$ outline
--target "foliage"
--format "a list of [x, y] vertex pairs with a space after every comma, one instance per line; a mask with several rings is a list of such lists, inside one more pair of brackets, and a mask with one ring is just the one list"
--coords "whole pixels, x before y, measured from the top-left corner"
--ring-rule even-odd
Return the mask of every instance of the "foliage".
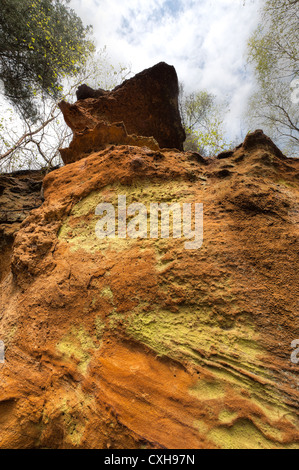
[[248, 60], [254, 67], [257, 83], [257, 89], [250, 100], [249, 111], [249, 124], [253, 127], [257, 125], [259, 127], [263, 126], [264, 130], [269, 133], [272, 138], [277, 139], [278, 143], [291, 153], [298, 151], [299, 141], [299, 124], [298, 101], [295, 96], [296, 88], [299, 84], [299, 32], [298, 26], [299, 14], [299, 0], [266, 0], [261, 11], [261, 23], [250, 38], [248, 46]]
[[120, 63], [116, 65], [112, 65], [106, 46], [89, 57], [77, 78], [80, 78], [80, 84], [84, 83], [95, 89], [100, 88], [107, 90], [111, 90], [121, 83], [131, 75], [131, 64], [124, 64]]
[[62, 80], [67, 75], [76, 75], [85, 63], [88, 56], [95, 48], [89, 37], [90, 27], [84, 27], [80, 18], [67, 6], [68, 0], [2, 0], [0, 11], [0, 77], [5, 95], [24, 117], [33, 121], [38, 117], [37, 97], [42, 93], [57, 99], [62, 90]]
[[182, 121], [187, 137], [184, 146], [185, 150], [197, 151], [203, 155], [215, 154], [226, 149], [231, 146], [225, 140], [223, 125], [224, 120], [223, 115], [223, 105], [217, 103], [215, 96], [204, 90], [187, 94], [184, 90], [184, 86], [180, 83], [180, 93], [179, 104]]
[[[34, 123], [27, 119], [19, 116], [10, 108], [6, 109], [5, 117], [0, 118], [0, 171], [8, 172], [23, 168], [37, 169], [43, 167], [53, 167], [61, 163], [59, 148], [68, 146], [73, 134], [66, 124], [58, 107], [58, 102], [53, 97], [39, 94], [39, 119]], [[60, 98], [71, 102], [75, 98], [75, 92], [80, 84], [85, 83], [92, 87], [97, 88], [111, 89], [122, 82], [130, 73], [129, 67], [121, 64], [113, 67], [105, 47], [95, 54], [91, 55], [77, 75], [66, 76], [62, 83], [63, 88]]]

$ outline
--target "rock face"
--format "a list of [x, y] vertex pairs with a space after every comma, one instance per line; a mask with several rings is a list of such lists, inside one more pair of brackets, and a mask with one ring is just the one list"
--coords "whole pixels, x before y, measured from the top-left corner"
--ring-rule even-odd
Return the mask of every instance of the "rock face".
[[[1, 282], [0, 337], [6, 345], [5, 363], [0, 365], [0, 448], [176, 448], [299, 448], [298, 364], [291, 361], [291, 342], [299, 338], [298, 321], [298, 190], [299, 160], [281, 158], [265, 136], [254, 132], [240, 148], [228, 154], [205, 160], [196, 154], [171, 150], [157, 150], [131, 145], [111, 146], [48, 174], [43, 182], [45, 202], [26, 217], [15, 235], [10, 267]], [[96, 205], [103, 202], [116, 206], [120, 195], [126, 195], [127, 205], [140, 202], [149, 210], [151, 203], [203, 203], [204, 235], [202, 247], [196, 249], [186, 249], [183, 238], [97, 238], [94, 232], [101, 216], [95, 214]]]
[[[73, 147], [77, 145], [77, 136], [93, 130], [103, 121], [110, 124], [123, 122], [127, 134], [137, 136], [153, 138], [161, 148], [174, 148], [182, 150], [184, 141], [186, 137], [181, 122], [178, 106], [178, 97], [179, 91], [177, 74], [173, 67], [162, 62], [142, 72], [127, 80], [110, 92], [102, 90], [93, 90], [88, 87], [87, 94], [85, 88], [78, 90], [78, 96], [89, 97], [85, 99], [80, 99], [74, 105], [61, 101], [60, 108], [68, 125], [74, 133]], [[106, 144], [120, 144], [110, 136], [110, 139], [97, 142], [97, 148], [93, 148], [94, 151], [99, 150]], [[63, 150], [62, 157], [65, 163], [75, 160], [68, 158]], [[122, 144], [128, 144], [125, 140]]]
[[150, 149], [155, 150], [159, 150], [159, 145], [153, 137], [145, 137], [133, 135], [128, 135], [125, 126], [123, 122], [111, 124], [107, 123], [104, 121], [99, 121], [95, 127], [75, 136], [72, 141], [69, 147], [64, 149], [60, 149], [61, 156], [64, 163], [66, 164], [74, 162], [83, 158], [92, 152], [106, 147], [108, 143], [118, 145], [127, 145], [143, 147], [145, 146]]
[[19, 171], [10, 174], [0, 175], [0, 281], [4, 275], [9, 265], [14, 237], [18, 230], [22, 222], [27, 216], [32, 209], [39, 207], [42, 203], [41, 191], [42, 183], [45, 173], [44, 171]]

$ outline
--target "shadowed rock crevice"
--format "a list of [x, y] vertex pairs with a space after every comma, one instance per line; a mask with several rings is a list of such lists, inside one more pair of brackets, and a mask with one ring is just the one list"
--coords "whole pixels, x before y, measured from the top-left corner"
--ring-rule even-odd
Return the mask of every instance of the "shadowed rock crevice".
[[43, 178], [47, 172], [40, 170], [36, 171], [32, 170], [15, 171], [9, 174], [0, 175], [0, 281], [9, 270], [10, 261], [14, 239], [15, 235], [19, 229], [21, 224], [32, 210], [40, 206], [43, 200], [41, 191]]

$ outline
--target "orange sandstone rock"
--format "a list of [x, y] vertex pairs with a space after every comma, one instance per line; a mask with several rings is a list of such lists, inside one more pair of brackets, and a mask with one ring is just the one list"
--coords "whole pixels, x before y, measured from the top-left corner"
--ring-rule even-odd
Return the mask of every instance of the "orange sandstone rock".
[[75, 135], [69, 147], [64, 149], [60, 149], [61, 156], [65, 164], [71, 163], [80, 159], [94, 151], [104, 149], [109, 144], [138, 146], [143, 147], [145, 146], [153, 150], [159, 150], [159, 145], [153, 137], [145, 137], [133, 135], [128, 135], [125, 126], [123, 122], [111, 124], [107, 123], [104, 121], [99, 121], [94, 128]]
[[[169, 150], [153, 150], [132, 145], [111, 146], [48, 174], [44, 181], [44, 204], [27, 215], [15, 237], [10, 268], [1, 283], [0, 335], [6, 346], [5, 363], [0, 365], [0, 448], [174, 448], [299, 448], [298, 364], [291, 362], [291, 341], [299, 337], [298, 324], [298, 160], [278, 157], [259, 135], [259, 146], [240, 147], [225, 158], [203, 160], [195, 154]], [[152, 202], [204, 203], [204, 242], [199, 250], [186, 250], [182, 239], [96, 239], [95, 228], [98, 218], [94, 210], [101, 201], [116, 204], [118, 196], [125, 194], [128, 203], [141, 202], [148, 208]]]

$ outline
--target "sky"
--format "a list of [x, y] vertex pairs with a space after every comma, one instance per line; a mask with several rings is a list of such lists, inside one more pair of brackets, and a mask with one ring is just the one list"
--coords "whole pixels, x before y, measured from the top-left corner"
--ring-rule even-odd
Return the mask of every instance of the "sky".
[[133, 75], [162, 61], [174, 66], [177, 72], [179, 81], [184, 83], [186, 91], [206, 90], [216, 95], [219, 100], [224, 100], [229, 103], [225, 124], [230, 138], [238, 137], [243, 138], [247, 131], [242, 118], [250, 94], [254, 85], [253, 73], [246, 64], [246, 45], [250, 35], [258, 24], [258, 8], [260, 0], [242, 0], [71, 0], [70, 5], [86, 24], [92, 24], [98, 50], [105, 46], [112, 63], [116, 65], [120, 63], [130, 66]]

